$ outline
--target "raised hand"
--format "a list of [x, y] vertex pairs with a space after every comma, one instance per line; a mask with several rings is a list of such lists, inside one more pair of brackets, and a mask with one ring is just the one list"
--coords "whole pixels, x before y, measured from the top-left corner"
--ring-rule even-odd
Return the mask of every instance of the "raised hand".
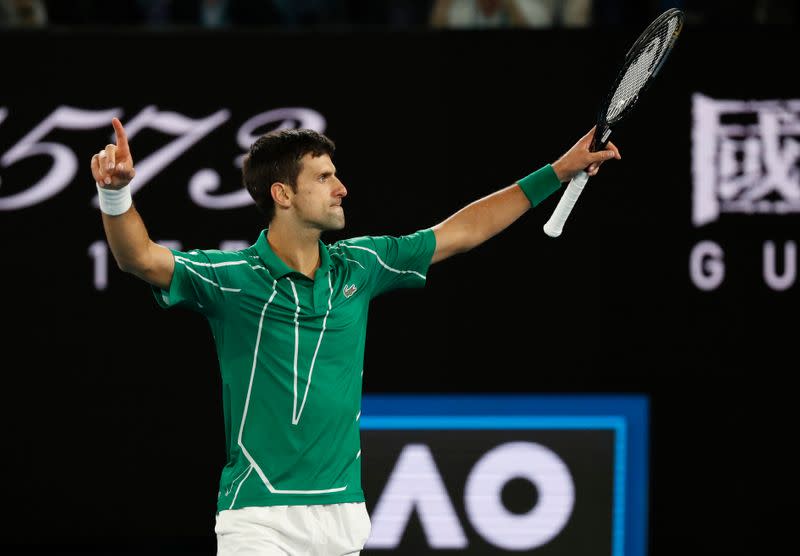
[[112, 122], [116, 136], [116, 145], [110, 144], [93, 156], [91, 162], [92, 175], [99, 186], [108, 189], [119, 189], [129, 184], [135, 175], [135, 171], [126, 133], [119, 119], [113, 117]]
[[590, 176], [594, 176], [603, 162], [612, 158], [621, 159], [619, 151], [613, 143], [609, 142], [604, 150], [593, 152], [589, 151], [595, 130], [596, 125], [552, 165], [560, 181], [568, 181], [584, 169]]

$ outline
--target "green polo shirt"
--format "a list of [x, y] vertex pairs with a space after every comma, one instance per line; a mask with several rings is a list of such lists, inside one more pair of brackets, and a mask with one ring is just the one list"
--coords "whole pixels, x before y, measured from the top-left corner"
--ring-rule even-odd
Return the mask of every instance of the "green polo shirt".
[[169, 290], [152, 289], [161, 307], [183, 306], [204, 314], [210, 324], [218, 355], [222, 380], [227, 462], [221, 474], [218, 511], [253, 506], [326, 504], [364, 501], [361, 485], [359, 425], [364, 352], [369, 301], [377, 295], [394, 289], [423, 286], [435, 247], [434, 231], [428, 229], [404, 236], [363, 237], [344, 240], [328, 246], [320, 242], [320, 266], [312, 280], [288, 267], [270, 248], [264, 230], [254, 245], [240, 251], [197, 250], [186, 252], [174, 250], [175, 268]]

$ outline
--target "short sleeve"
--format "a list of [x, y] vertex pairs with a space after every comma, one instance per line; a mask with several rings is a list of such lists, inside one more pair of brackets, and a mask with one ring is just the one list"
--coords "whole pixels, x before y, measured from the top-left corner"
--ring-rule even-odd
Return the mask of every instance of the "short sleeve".
[[367, 236], [353, 240], [349, 247], [361, 251], [360, 259], [369, 265], [371, 272], [372, 297], [395, 289], [424, 287], [436, 244], [433, 229], [425, 229], [412, 234], [397, 237], [391, 236]]
[[157, 302], [162, 308], [181, 307], [188, 308], [208, 316], [214, 316], [221, 313], [221, 307], [242, 290], [236, 286], [228, 269], [231, 265], [240, 262], [227, 260], [232, 254], [219, 251], [194, 250], [189, 252], [171, 250], [175, 260], [173, 276], [168, 289], [161, 289], [153, 286], [152, 290]]

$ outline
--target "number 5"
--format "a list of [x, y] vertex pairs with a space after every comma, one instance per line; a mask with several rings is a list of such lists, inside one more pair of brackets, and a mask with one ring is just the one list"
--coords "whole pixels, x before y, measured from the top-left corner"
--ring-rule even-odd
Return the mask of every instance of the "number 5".
[[101, 111], [84, 110], [61, 105], [1, 157], [0, 162], [1, 167], [8, 167], [21, 160], [36, 155], [46, 155], [52, 157], [53, 163], [49, 171], [42, 179], [23, 191], [4, 198], [0, 196], [0, 210], [12, 210], [29, 207], [55, 195], [65, 188], [76, 176], [78, 165], [77, 157], [71, 149], [61, 144], [39, 141], [51, 131], [58, 128], [83, 130], [107, 127], [112, 117], [119, 117], [123, 111], [118, 108]]

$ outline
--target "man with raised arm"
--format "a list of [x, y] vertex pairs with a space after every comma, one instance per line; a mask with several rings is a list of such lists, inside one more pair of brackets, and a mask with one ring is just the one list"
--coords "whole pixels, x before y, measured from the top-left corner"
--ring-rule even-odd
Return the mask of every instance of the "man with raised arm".
[[333, 161], [334, 143], [324, 135], [308, 129], [276, 130], [256, 139], [243, 161], [243, 182], [268, 224], [253, 246], [237, 251], [197, 250], [182, 252], [154, 244], [132, 202], [129, 185], [136, 172], [123, 125], [114, 117], [115, 141], [93, 156], [90, 167], [97, 186], [106, 238], [119, 267], [151, 284], [157, 303], [163, 307], [183, 306], [203, 314], [209, 322], [218, 353], [223, 390], [227, 459], [220, 478], [216, 527], [219, 555], [332, 555], [359, 554], [371, 531], [361, 486], [361, 458], [359, 428], [362, 376], [368, 306], [371, 298], [397, 288], [423, 287], [429, 265], [474, 248], [500, 232], [584, 168], [593, 176], [605, 160], [621, 157], [612, 142], [603, 151], [589, 152], [593, 129], [557, 160], [513, 184], [472, 203], [435, 226], [404, 236], [364, 236], [325, 245], [320, 238], [323, 231], [343, 229], [345, 222], [343, 203], [348, 191], [337, 175]]

